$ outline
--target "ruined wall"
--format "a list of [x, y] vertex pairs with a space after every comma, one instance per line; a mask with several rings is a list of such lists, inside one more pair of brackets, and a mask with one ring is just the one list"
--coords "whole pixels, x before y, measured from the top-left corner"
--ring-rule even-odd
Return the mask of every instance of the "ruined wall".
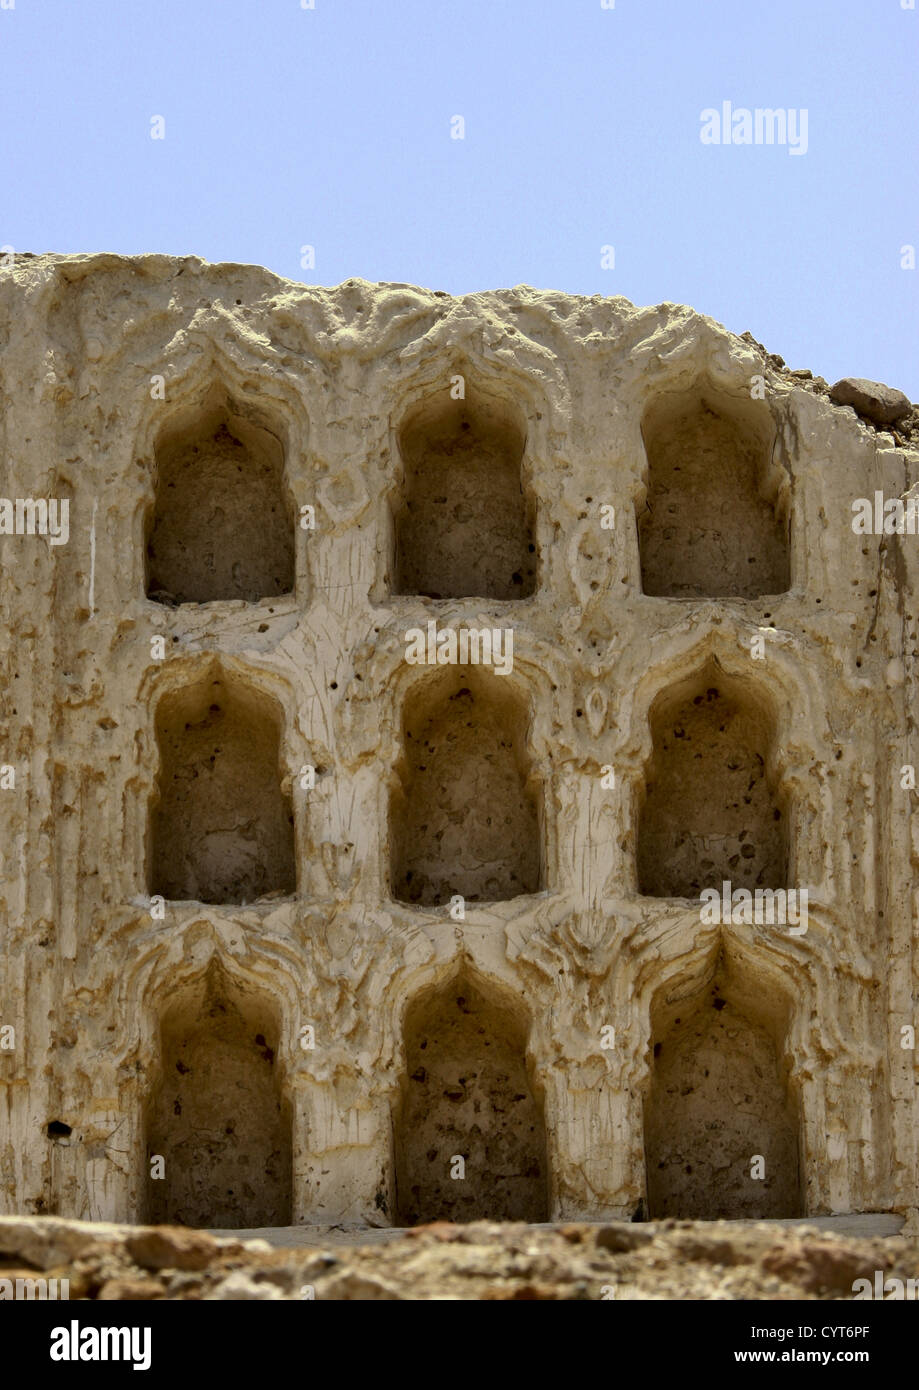
[[[254, 267], [101, 255], [18, 257], [0, 283], [0, 1211], [225, 1225], [506, 1216], [785, 1215], [919, 1208], [919, 1077], [912, 1037], [918, 984], [914, 764], [919, 536], [853, 531], [854, 499], [904, 497], [919, 477], [915, 413], [883, 432], [760, 348], [687, 309], [518, 289], [455, 298], [398, 284], [305, 288]], [[808, 892], [806, 926], [705, 915], [702, 892], [732, 885]], [[68, 503], [68, 536], [27, 534], [25, 498]]]

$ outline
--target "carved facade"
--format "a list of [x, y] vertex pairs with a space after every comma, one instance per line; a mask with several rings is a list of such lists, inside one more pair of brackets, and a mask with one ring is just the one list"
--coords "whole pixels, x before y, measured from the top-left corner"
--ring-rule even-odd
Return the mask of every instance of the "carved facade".
[[[16, 532], [0, 536], [0, 854], [0, 1210], [111, 1220], [170, 1220], [217, 1227], [484, 1217], [774, 1216], [919, 1209], [919, 1072], [911, 1040], [919, 981], [914, 794], [918, 536], [856, 533], [854, 499], [904, 496], [917, 477], [918, 453], [769, 360], [759, 346], [686, 309], [520, 289], [455, 298], [398, 284], [305, 288], [258, 269], [167, 257], [26, 257], [0, 273], [2, 496], [68, 502], [67, 541]], [[700, 893], [727, 880], [739, 888], [808, 890], [807, 930], [702, 919]], [[407, 633], [436, 634], [512, 635], [512, 666], [407, 661]]]

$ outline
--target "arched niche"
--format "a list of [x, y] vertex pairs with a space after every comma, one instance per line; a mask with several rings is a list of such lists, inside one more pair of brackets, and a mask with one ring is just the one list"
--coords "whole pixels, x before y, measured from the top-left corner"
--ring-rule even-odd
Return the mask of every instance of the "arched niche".
[[150, 892], [168, 899], [190, 899], [211, 903], [246, 903], [273, 893], [290, 896], [296, 889], [293, 813], [289, 797], [282, 791], [280, 760], [281, 715], [278, 703], [246, 682], [226, 675], [216, 663], [196, 681], [162, 696], [157, 705], [155, 723], [160, 759], [157, 793], [151, 816]]
[[402, 752], [391, 797], [389, 828], [392, 894], [401, 901], [430, 906], [447, 904], [456, 893], [471, 901], [498, 901], [539, 891], [543, 886], [542, 828], [537, 783], [530, 771], [525, 739], [527, 718], [515, 691], [504, 689], [507, 678], [472, 668], [450, 668], [442, 674], [419, 681], [405, 700], [402, 725]]
[[468, 386], [465, 399], [452, 399], [449, 377], [441, 390], [430, 395], [410, 411], [398, 431], [398, 449], [402, 463], [401, 489], [394, 507], [394, 593], [445, 599], [470, 596], [500, 599], [521, 599], [535, 593], [537, 557], [534, 536], [534, 501], [523, 483], [522, 464], [527, 437], [522, 415], [504, 401]]
[[528, 1020], [522, 1010], [463, 972], [446, 983], [423, 993], [407, 1008], [404, 1026], [406, 1069], [394, 1125], [398, 1222], [406, 1226], [434, 1220], [468, 1221], [481, 1219], [539, 1221], [548, 1220], [546, 1137], [542, 1103], [529, 1078], [526, 1050]]
[[237, 599], [252, 602], [289, 593], [294, 590], [295, 570], [293, 503], [286, 483], [284, 448], [278, 434], [233, 403], [221, 387], [214, 387], [199, 406], [184, 409], [163, 428], [155, 444], [155, 496], [144, 525], [146, 593], [153, 600], [173, 604]]
[[702, 383], [688, 391], [664, 392], [651, 401], [643, 414], [642, 433], [647, 461], [647, 490], [638, 512], [642, 589], [645, 594], [680, 598], [719, 597], [749, 598], [786, 592], [790, 585], [787, 481], [772, 463], [775, 429], [765, 403], [728, 396]]
[[146, 1123], [148, 1169], [146, 1221], [197, 1227], [239, 1229], [288, 1225], [291, 1221], [292, 1141], [290, 1108], [279, 1081], [277, 1060], [279, 1033], [276, 1009], [257, 993], [231, 981], [224, 969], [214, 961], [203, 976], [171, 997], [161, 1016], [158, 1068], [147, 1102]]
[[802, 1214], [802, 1180], [800, 1164], [800, 1106], [783, 1048], [788, 1024], [788, 1007], [770, 979], [753, 969], [737, 970], [722, 955], [696, 991], [668, 999], [664, 990], [652, 1009], [652, 1073], [644, 1111], [649, 1219], [752, 1219], [793, 1218]]
[[639, 813], [637, 844], [637, 873], [639, 893], [660, 897], [697, 897], [703, 889], [729, 882], [736, 888], [783, 888], [787, 886], [789, 848], [786, 837], [787, 807], [774, 773], [775, 722], [755, 684], [729, 676], [710, 658], [697, 672], [660, 693], [649, 711], [653, 750], [645, 774], [644, 798]]

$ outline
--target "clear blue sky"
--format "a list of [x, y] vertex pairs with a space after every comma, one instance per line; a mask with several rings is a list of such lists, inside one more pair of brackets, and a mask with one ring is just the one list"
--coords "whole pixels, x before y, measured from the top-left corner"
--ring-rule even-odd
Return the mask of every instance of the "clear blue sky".
[[[919, 13], [891, 0], [622, 0], [606, 10], [598, 0], [315, 0], [315, 10], [286, 0], [16, 0], [0, 10], [0, 243], [35, 252], [163, 252], [261, 264], [287, 277], [330, 285], [352, 276], [414, 283], [458, 293], [524, 283], [586, 294], [623, 294], [636, 303], [685, 302], [831, 380], [846, 374], [886, 380], [919, 400], [919, 270], [901, 270], [901, 246], [919, 246]], [[808, 152], [794, 156], [787, 145], [702, 145], [699, 113], [724, 103], [808, 112]], [[315, 246], [315, 271], [300, 269], [303, 244]], [[165, 117], [165, 139], [151, 140], [151, 117]], [[615, 246], [615, 268], [601, 269], [601, 246]], [[465, 118], [465, 139], [449, 138], [454, 115]]]

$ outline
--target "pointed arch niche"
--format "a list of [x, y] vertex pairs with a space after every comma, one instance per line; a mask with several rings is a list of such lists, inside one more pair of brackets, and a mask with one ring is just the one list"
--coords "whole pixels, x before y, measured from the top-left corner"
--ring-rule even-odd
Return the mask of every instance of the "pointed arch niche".
[[750, 598], [786, 592], [790, 586], [789, 522], [790, 492], [788, 476], [781, 466], [772, 464], [775, 428], [766, 403], [727, 395], [703, 383], [687, 391], [661, 393], [645, 409], [641, 427], [647, 461], [647, 490], [637, 509], [642, 590], [647, 595], [683, 598], [712, 597]]
[[787, 888], [789, 858], [787, 801], [775, 773], [775, 724], [768, 705], [753, 684], [727, 675], [711, 657], [696, 673], [660, 692], [648, 711], [653, 750], [645, 774], [644, 800], [638, 816], [637, 859], [638, 892], [647, 896], [692, 898], [728, 880], [735, 888]]
[[269, 893], [292, 894], [296, 888], [293, 812], [289, 796], [282, 791], [280, 756], [282, 713], [276, 701], [240, 678], [228, 676], [215, 661], [198, 679], [161, 697], [156, 707], [155, 730], [161, 758], [156, 795], [151, 817], [150, 892], [168, 899], [189, 899], [210, 903], [249, 903]]
[[462, 971], [446, 983], [424, 992], [407, 1007], [404, 1025], [406, 1068], [394, 1122], [398, 1224], [411, 1225], [434, 1220], [468, 1221], [482, 1219], [539, 1222], [548, 1220], [548, 1177], [545, 1125], [541, 1100], [529, 1076], [526, 1048], [529, 1021], [520, 1004]]
[[144, 524], [146, 594], [152, 600], [174, 604], [234, 599], [252, 602], [293, 592], [295, 584], [294, 507], [285, 476], [285, 451], [280, 434], [231, 399], [222, 386], [215, 384], [199, 404], [183, 409], [160, 431], [155, 444], [155, 493]]
[[[277, 1060], [279, 1025], [276, 1009], [257, 993], [232, 980], [218, 962], [213, 960], [205, 973], [171, 998], [161, 1017], [158, 1071], [146, 1103], [147, 1169], [146, 1221], [196, 1227], [238, 1229], [291, 1224], [292, 1125], [290, 1108], [279, 1081]], [[162, 1159], [162, 1177], [155, 1176], [154, 1156]]]
[[402, 901], [430, 906], [445, 905], [455, 893], [471, 901], [498, 901], [540, 891], [544, 886], [542, 804], [539, 781], [531, 774], [525, 739], [528, 718], [517, 692], [505, 688], [509, 678], [470, 668], [453, 668], [417, 682], [406, 698], [403, 715], [403, 750], [397, 766], [389, 816], [390, 872], [393, 896]]
[[691, 993], [674, 987], [661, 991], [651, 1011], [653, 1069], [644, 1107], [645, 1141], [649, 1219], [756, 1219], [791, 1218], [803, 1215], [800, 1102], [783, 1049], [791, 1006], [772, 980], [747, 963], [738, 968], [720, 951], [701, 985]]
[[402, 486], [394, 507], [394, 593], [444, 599], [470, 596], [505, 600], [530, 597], [536, 589], [535, 503], [521, 476], [527, 432], [523, 412], [466, 382], [466, 399], [452, 399], [450, 383], [455, 376], [409, 411], [399, 429], [397, 445], [402, 464]]

